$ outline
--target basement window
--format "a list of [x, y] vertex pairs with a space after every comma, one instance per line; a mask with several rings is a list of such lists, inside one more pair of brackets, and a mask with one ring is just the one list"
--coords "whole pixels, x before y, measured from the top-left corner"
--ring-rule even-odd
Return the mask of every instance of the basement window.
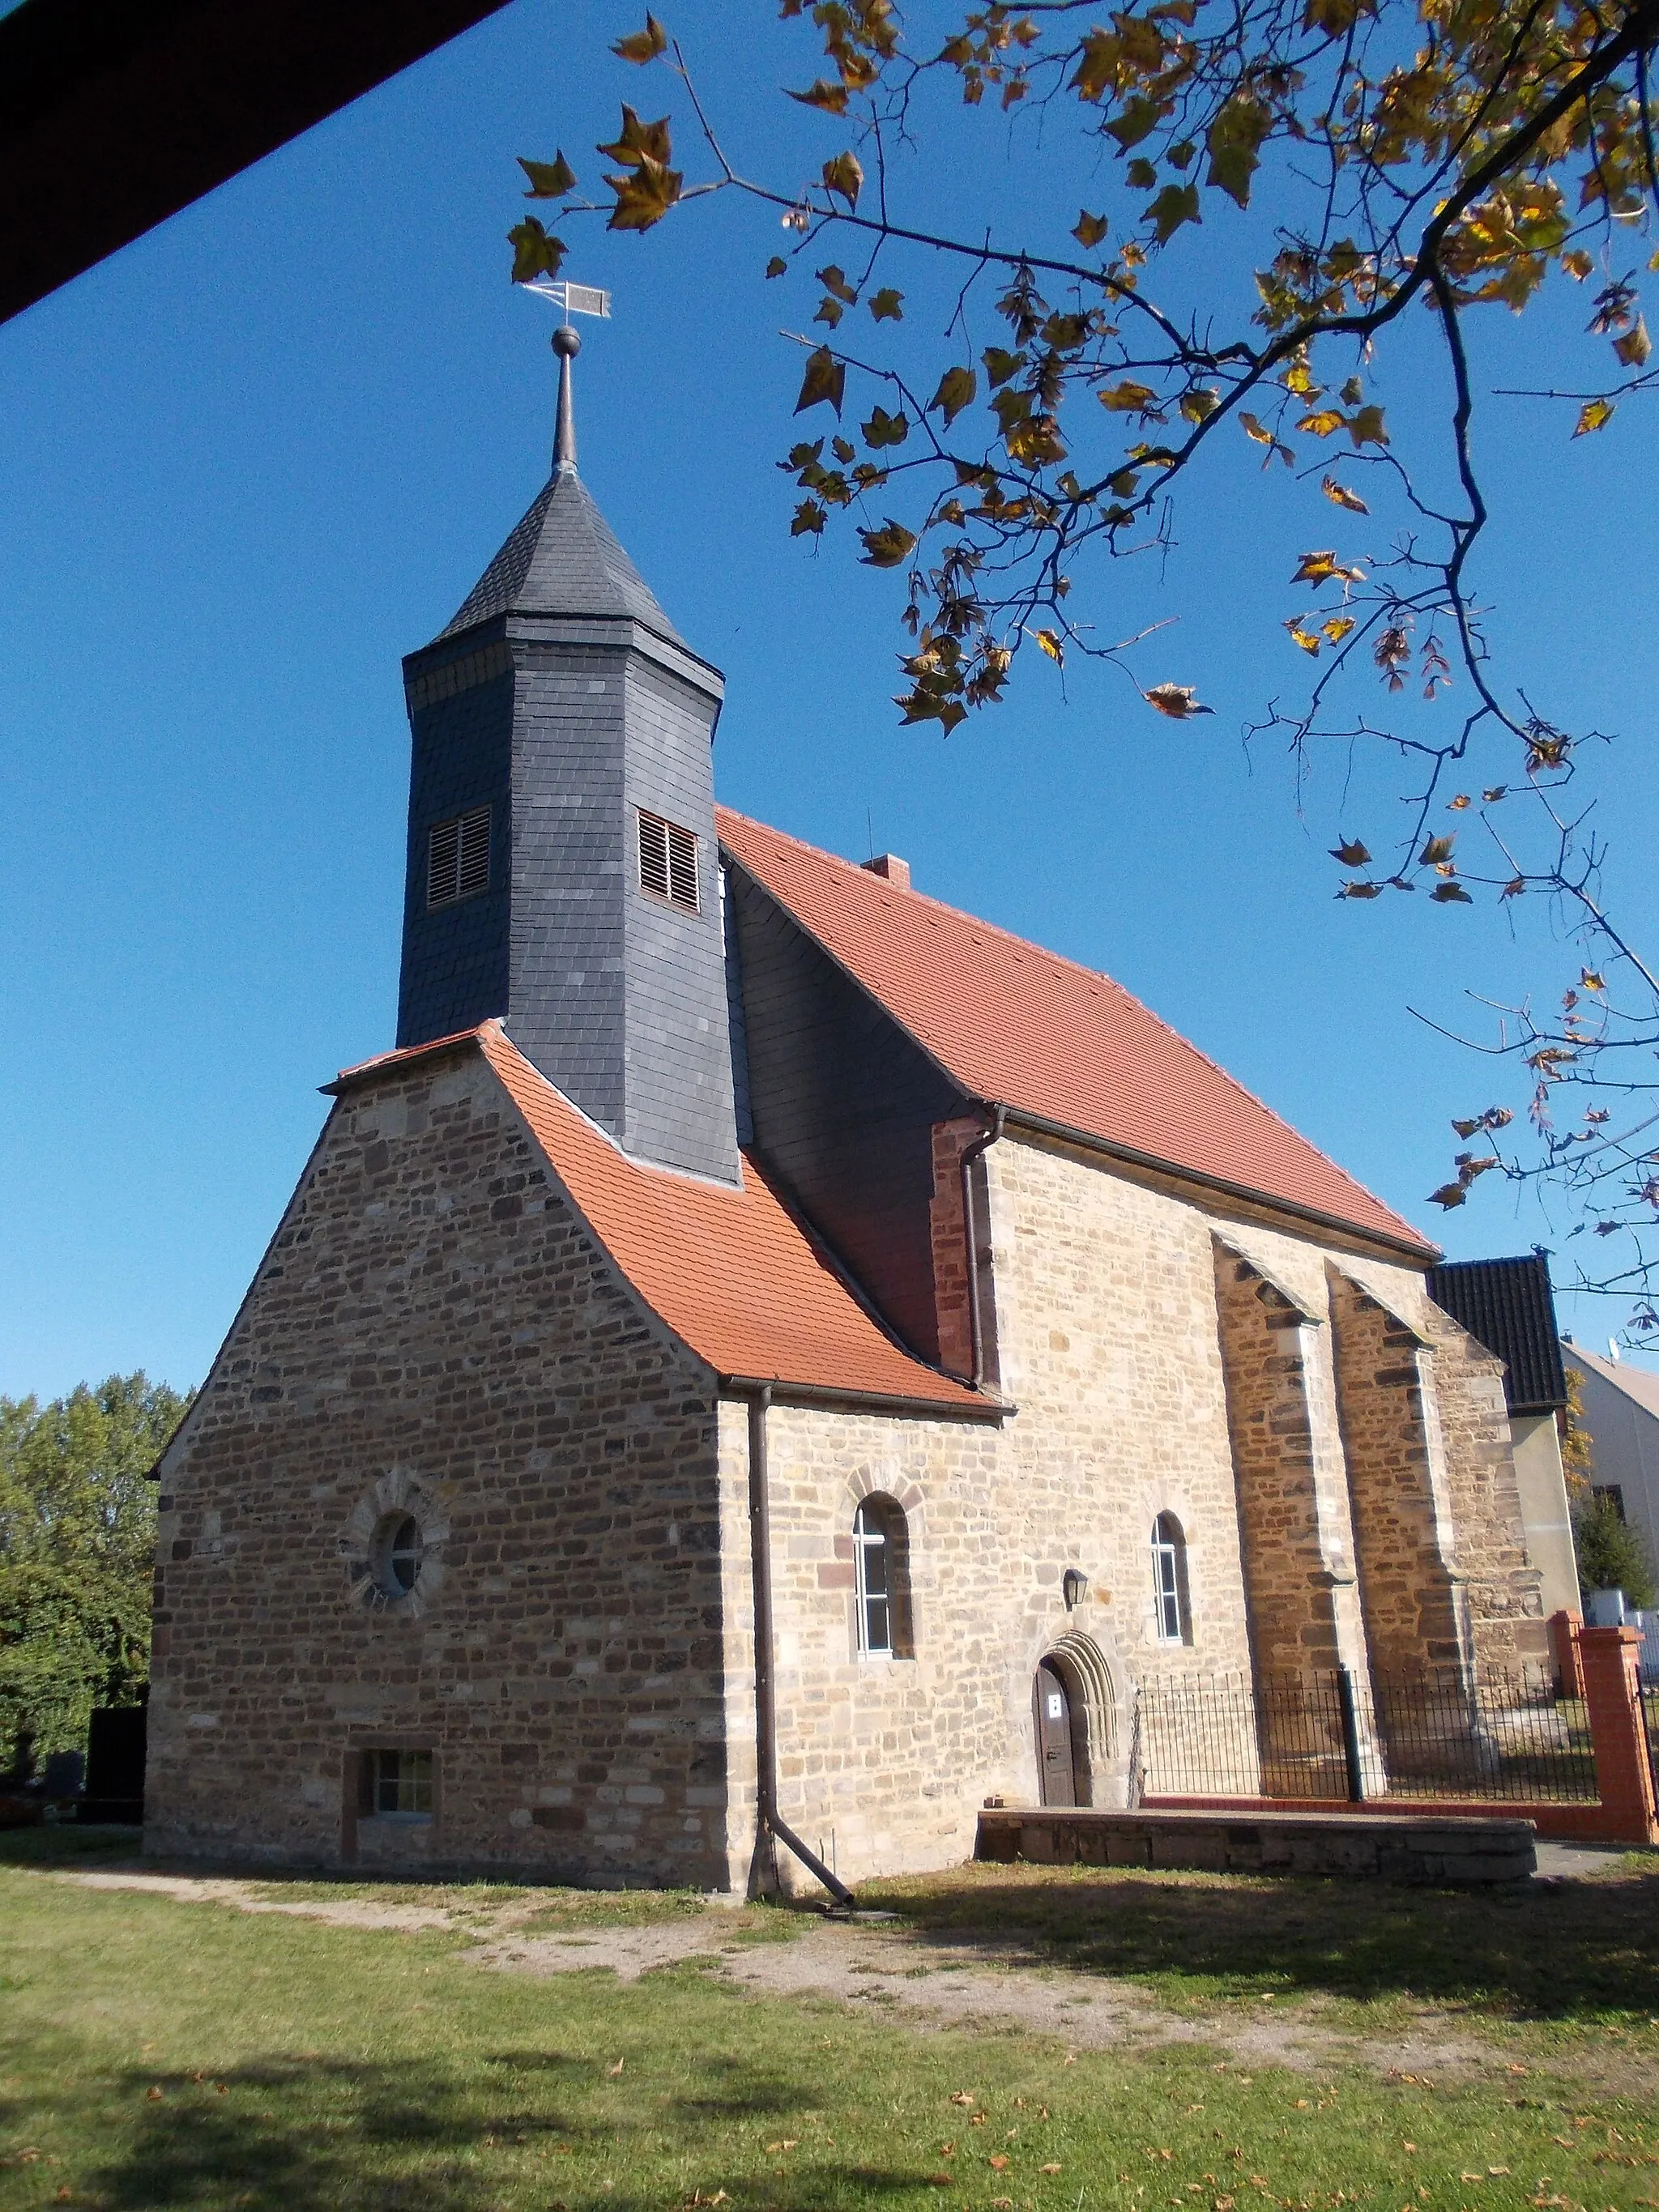
[[646, 811], [638, 809], [639, 878], [641, 889], [693, 914], [700, 910], [698, 840], [693, 832]]
[[429, 831], [427, 906], [430, 909], [456, 902], [489, 889], [491, 810], [487, 805], [434, 824]]
[[397, 1818], [410, 1821], [430, 1820], [433, 1811], [433, 1754], [428, 1751], [378, 1749], [363, 1752], [360, 1771], [359, 1818]]

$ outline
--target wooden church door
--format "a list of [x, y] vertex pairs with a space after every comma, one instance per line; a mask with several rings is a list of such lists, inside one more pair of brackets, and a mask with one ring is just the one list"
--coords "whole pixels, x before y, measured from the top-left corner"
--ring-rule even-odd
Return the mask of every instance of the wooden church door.
[[1041, 1802], [1047, 1807], [1071, 1807], [1077, 1802], [1069, 1698], [1058, 1670], [1046, 1660], [1037, 1669], [1035, 1683], [1035, 1702]]

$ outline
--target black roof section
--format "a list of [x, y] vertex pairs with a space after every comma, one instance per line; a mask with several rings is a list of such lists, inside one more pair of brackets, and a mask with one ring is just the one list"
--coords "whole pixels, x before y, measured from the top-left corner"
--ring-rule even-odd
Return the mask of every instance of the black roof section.
[[683, 648], [683, 641], [617, 538], [573, 466], [556, 469], [434, 644], [504, 614], [630, 619]]
[[0, 322], [19, 313], [204, 194], [504, 5], [506, 0], [27, 0], [0, 19]]
[[1504, 1393], [1510, 1413], [1537, 1413], [1558, 1411], [1568, 1402], [1547, 1259], [1539, 1254], [1517, 1257], [1444, 1263], [1426, 1272], [1425, 1285], [1431, 1297], [1474, 1337], [1505, 1363]]

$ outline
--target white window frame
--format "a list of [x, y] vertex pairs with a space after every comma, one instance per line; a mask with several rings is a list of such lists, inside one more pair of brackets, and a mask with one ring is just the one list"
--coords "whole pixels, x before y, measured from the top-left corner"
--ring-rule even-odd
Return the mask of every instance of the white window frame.
[[1151, 1547], [1153, 1583], [1155, 1639], [1162, 1644], [1182, 1645], [1190, 1641], [1190, 1611], [1184, 1555], [1187, 1548], [1183, 1534], [1178, 1540], [1164, 1533], [1168, 1526], [1181, 1526], [1173, 1515], [1160, 1513], [1154, 1521]]
[[[868, 1500], [860, 1502], [854, 1515], [853, 1540], [854, 1556], [858, 1646], [862, 1657], [889, 1659], [897, 1656], [893, 1633], [897, 1595], [895, 1589], [895, 1548], [883, 1513], [870, 1514]], [[881, 1589], [871, 1589], [870, 1562], [872, 1553], [880, 1554], [882, 1563]], [[884, 1641], [877, 1642], [872, 1630], [872, 1609], [881, 1607], [885, 1623]]]
[[[430, 1752], [400, 1749], [374, 1749], [366, 1754], [373, 1762], [369, 1794], [371, 1810], [365, 1817], [380, 1820], [395, 1820], [408, 1823], [429, 1822], [433, 1816], [435, 1760]], [[424, 1761], [423, 1767], [404, 1771], [405, 1762]]]

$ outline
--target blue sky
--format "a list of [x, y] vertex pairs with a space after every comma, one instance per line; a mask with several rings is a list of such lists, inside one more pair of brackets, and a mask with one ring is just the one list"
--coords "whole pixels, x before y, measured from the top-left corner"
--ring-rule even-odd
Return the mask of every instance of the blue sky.
[[[550, 316], [507, 285], [503, 234], [519, 206], [514, 156], [563, 144], [581, 169], [623, 96], [657, 113], [667, 90], [609, 58], [615, 11], [521, 1], [0, 331], [0, 971], [8, 1046], [0, 1075], [0, 1392], [43, 1392], [137, 1365], [182, 1386], [203, 1376], [322, 1121], [318, 1083], [392, 1042], [407, 749], [398, 661], [446, 622], [544, 477], [550, 427]], [[902, 852], [920, 887], [1113, 973], [1457, 1255], [1520, 1249], [1563, 1230], [1495, 1191], [1444, 1222], [1423, 1198], [1446, 1174], [1449, 1115], [1502, 1094], [1492, 1072], [1412, 1018], [1484, 1019], [1465, 993], [1547, 995], [1570, 957], [1542, 910], [1522, 915], [1334, 903], [1334, 832], [1388, 819], [1383, 791], [1338, 822], [1342, 761], [1322, 766], [1301, 805], [1283, 752], [1241, 738], [1264, 699], [1302, 679], [1277, 623], [1297, 609], [1276, 565], [1293, 495], [1237, 453], [1180, 519], [1175, 555], [1090, 582], [1103, 634], [1179, 613], [1136, 662], [1142, 679], [1194, 682], [1216, 714], [1188, 727], [1159, 720], [1113, 671], [1023, 669], [1010, 705], [945, 740], [896, 726], [891, 581], [787, 540], [793, 488], [772, 464], [788, 441], [800, 356], [774, 332], [805, 324], [812, 295], [761, 281], [776, 222], [723, 200], [637, 240], [573, 228], [572, 274], [614, 289], [615, 319], [589, 331], [577, 373], [582, 472], [670, 615], [729, 680], [716, 771], [726, 801], [842, 853]], [[1610, 900], [1651, 948], [1659, 795], [1645, 763], [1659, 678], [1657, 418], [1626, 407], [1602, 438], [1568, 447], [1563, 418], [1499, 400], [1481, 428], [1498, 512], [1486, 575], [1504, 582], [1498, 636], [1555, 720], [1623, 732], [1586, 778], [1607, 793]], [[834, 149], [825, 126], [768, 94], [811, 73], [806, 47], [759, 11], [704, 1], [674, 19], [739, 160], [794, 180]], [[1024, 186], [989, 157], [982, 169], [915, 174], [914, 204], [1018, 208]], [[1477, 367], [1486, 386], [1520, 382], [1517, 330], [1495, 312]], [[1433, 364], [1407, 357], [1388, 399], [1402, 420], [1436, 403]], [[1200, 289], [1237, 240], [1213, 225], [1188, 242]], [[1567, 361], [1588, 309], [1581, 294], [1543, 311]], [[1600, 1344], [1613, 1316], [1591, 1306], [1569, 1319]]]

